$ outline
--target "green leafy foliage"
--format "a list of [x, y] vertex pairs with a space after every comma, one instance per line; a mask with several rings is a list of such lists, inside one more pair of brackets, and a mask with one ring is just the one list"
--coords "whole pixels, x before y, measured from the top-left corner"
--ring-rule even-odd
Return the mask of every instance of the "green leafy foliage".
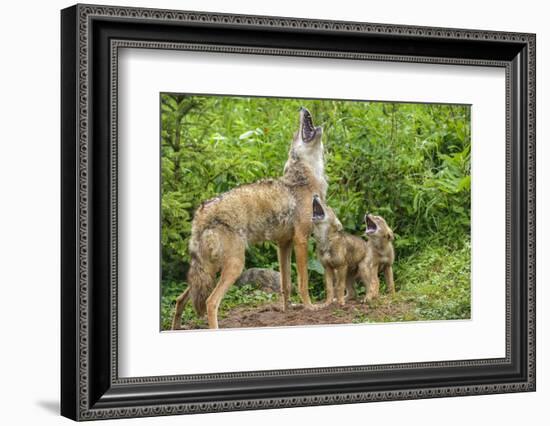
[[[328, 201], [348, 232], [358, 235], [364, 233], [363, 216], [367, 211], [382, 215], [394, 230], [396, 255], [395, 276], [397, 286], [403, 290], [403, 295], [414, 301], [414, 308], [403, 315], [404, 319], [469, 318], [470, 301], [470, 110], [469, 106], [424, 104], [204, 96], [163, 94], [161, 98], [162, 236], [162, 308], [163, 328], [168, 323], [175, 297], [184, 289], [189, 259], [187, 250], [194, 210], [205, 200], [242, 184], [281, 175], [292, 137], [298, 126], [298, 108], [303, 105], [311, 111], [316, 125], [323, 125], [326, 171], [329, 181]], [[248, 248], [245, 266], [278, 269], [275, 245], [268, 242]], [[323, 270], [314, 253], [314, 244], [310, 242], [309, 276], [311, 296], [316, 300], [324, 298]], [[245, 291], [231, 290], [224, 303], [251, 303]], [[194, 318], [188, 305], [183, 320]], [[291, 273], [296, 283], [295, 264]]]

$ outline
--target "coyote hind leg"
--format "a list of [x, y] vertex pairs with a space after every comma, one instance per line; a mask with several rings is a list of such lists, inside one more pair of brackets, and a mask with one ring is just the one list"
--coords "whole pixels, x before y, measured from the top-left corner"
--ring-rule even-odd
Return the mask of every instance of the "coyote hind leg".
[[241, 274], [244, 267], [244, 248], [243, 246], [241, 256], [236, 256], [234, 255], [226, 259], [223, 265], [219, 281], [214, 289], [206, 301], [208, 322], [210, 329], [218, 329], [218, 311], [220, 303], [228, 289], [231, 287]]
[[190, 287], [188, 286], [186, 290], [185, 290], [177, 297], [176, 301], [175, 312], [173, 317], [172, 326], [172, 330], [177, 330], [181, 328], [181, 319], [184, 308], [190, 296]]

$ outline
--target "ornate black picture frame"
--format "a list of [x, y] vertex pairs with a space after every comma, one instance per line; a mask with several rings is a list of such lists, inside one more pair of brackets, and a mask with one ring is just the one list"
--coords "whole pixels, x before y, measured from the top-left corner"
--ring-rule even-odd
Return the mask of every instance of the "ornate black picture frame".
[[[75, 420], [83, 420], [240, 410], [529, 391], [535, 391], [535, 34], [343, 22], [85, 5], [76, 5], [61, 12], [62, 90], [61, 190], [62, 194], [61, 371], [61, 414]], [[119, 378], [117, 362], [117, 108], [117, 52], [120, 47], [190, 50], [368, 60], [502, 67], [506, 72], [506, 353], [505, 358], [421, 363], [374, 365], [175, 376]]]

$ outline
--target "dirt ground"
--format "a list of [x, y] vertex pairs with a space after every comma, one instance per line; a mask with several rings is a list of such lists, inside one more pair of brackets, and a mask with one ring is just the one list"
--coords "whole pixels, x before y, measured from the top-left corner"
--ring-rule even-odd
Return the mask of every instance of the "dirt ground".
[[[372, 307], [356, 301], [349, 301], [342, 307], [334, 304], [324, 308], [312, 311], [306, 310], [300, 305], [293, 306], [285, 312], [281, 312], [279, 303], [269, 303], [254, 307], [238, 307], [220, 315], [219, 328], [268, 327], [340, 324], [372, 322], [382, 322], [397, 318], [411, 310], [410, 303], [400, 301], [393, 303], [389, 297], [382, 297]], [[207, 328], [206, 325], [188, 324], [181, 328], [188, 329]]]

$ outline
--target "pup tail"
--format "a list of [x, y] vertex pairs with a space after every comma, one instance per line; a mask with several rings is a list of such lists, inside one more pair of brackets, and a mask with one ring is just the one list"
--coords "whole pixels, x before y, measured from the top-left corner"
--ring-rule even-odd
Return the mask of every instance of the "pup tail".
[[190, 243], [191, 262], [187, 277], [190, 288], [190, 296], [197, 315], [202, 316], [206, 313], [206, 301], [213, 288], [215, 276], [218, 270], [219, 260], [221, 256], [221, 241], [215, 230], [206, 230], [200, 234], [192, 232]]

